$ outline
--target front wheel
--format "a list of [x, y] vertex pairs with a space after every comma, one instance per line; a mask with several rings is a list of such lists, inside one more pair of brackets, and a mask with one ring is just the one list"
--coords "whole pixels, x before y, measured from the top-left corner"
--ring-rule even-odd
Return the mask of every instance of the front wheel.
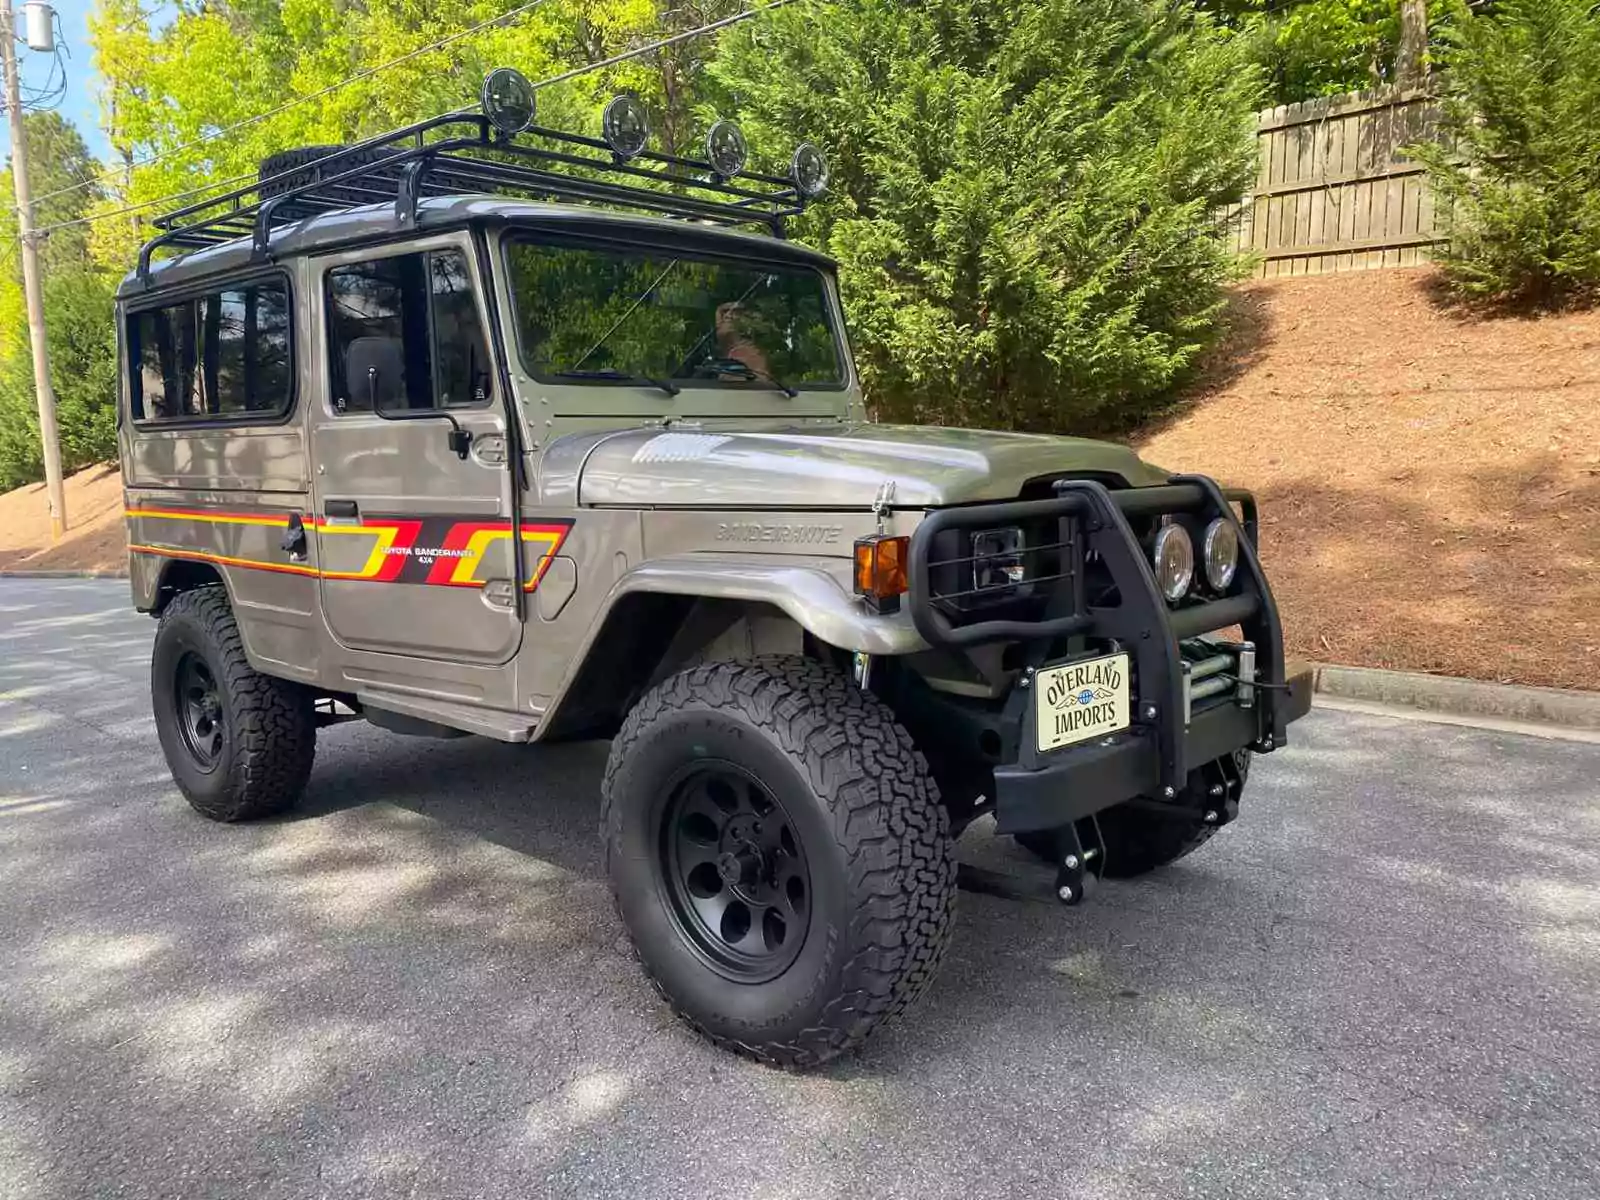
[[860, 1043], [881, 1021], [906, 1007], [928, 985], [949, 938], [955, 889], [955, 860], [948, 822], [924, 760], [885, 706], [839, 673], [812, 661], [790, 658], [702, 665], [667, 680], [637, 703], [613, 745], [603, 785], [603, 830], [608, 870], [619, 911], [648, 977], [677, 1013], [718, 1045], [779, 1066], [812, 1067]]

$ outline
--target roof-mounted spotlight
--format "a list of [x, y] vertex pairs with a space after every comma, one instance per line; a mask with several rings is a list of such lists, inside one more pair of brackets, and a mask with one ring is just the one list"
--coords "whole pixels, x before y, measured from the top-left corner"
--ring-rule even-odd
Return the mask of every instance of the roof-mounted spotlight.
[[714, 171], [724, 179], [731, 178], [743, 171], [748, 159], [748, 149], [744, 136], [738, 126], [729, 121], [719, 119], [708, 132], [706, 143], [707, 158]]
[[525, 130], [532, 125], [536, 112], [535, 92], [532, 85], [522, 73], [512, 68], [497, 68], [486, 76], [481, 89], [480, 101], [483, 113], [501, 134], [508, 137]]
[[823, 153], [812, 143], [802, 143], [796, 150], [791, 162], [790, 177], [800, 195], [807, 199], [815, 199], [826, 192], [829, 179], [829, 168]]
[[604, 140], [618, 160], [632, 159], [646, 148], [650, 132], [647, 112], [643, 104], [632, 95], [617, 95], [607, 105], [603, 113], [602, 130]]

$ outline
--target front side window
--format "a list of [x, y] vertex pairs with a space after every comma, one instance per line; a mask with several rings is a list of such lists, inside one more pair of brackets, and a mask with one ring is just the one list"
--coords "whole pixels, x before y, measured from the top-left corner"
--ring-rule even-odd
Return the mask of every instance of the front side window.
[[822, 274], [810, 268], [677, 255], [654, 249], [545, 244], [529, 239], [512, 239], [507, 252], [521, 350], [526, 368], [537, 378], [581, 381], [670, 380], [681, 386], [775, 382], [792, 389], [841, 386], [845, 376]]
[[193, 421], [219, 418], [278, 417], [287, 411], [292, 393], [291, 313], [287, 286], [282, 280], [270, 280], [208, 293], [129, 314], [128, 334], [134, 418], [143, 421]]
[[465, 255], [455, 249], [377, 259], [329, 269], [326, 278], [326, 301], [329, 325], [334, 406], [338, 412], [459, 407], [487, 402], [491, 392], [491, 375]]

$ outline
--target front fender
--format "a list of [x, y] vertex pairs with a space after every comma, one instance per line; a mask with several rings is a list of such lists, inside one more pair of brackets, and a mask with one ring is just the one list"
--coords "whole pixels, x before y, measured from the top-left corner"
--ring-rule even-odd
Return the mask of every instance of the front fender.
[[782, 611], [820, 641], [844, 650], [880, 655], [905, 655], [928, 648], [905, 612], [884, 616], [869, 613], [852, 592], [850, 559], [787, 556], [692, 554], [647, 562], [621, 576], [604, 603], [608, 612], [623, 596], [643, 592], [746, 602], [767, 603]]

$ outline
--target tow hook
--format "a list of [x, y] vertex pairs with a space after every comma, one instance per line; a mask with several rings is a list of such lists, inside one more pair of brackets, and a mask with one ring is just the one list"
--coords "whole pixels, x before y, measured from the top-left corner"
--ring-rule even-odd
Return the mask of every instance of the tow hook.
[[1104, 848], [1097, 819], [1091, 815], [1061, 829], [1058, 833], [1058, 856], [1055, 886], [1056, 898], [1064, 905], [1071, 906], [1082, 902], [1101, 877], [1104, 869]]
[[1198, 772], [1204, 791], [1202, 820], [1208, 825], [1219, 828], [1237, 819], [1243, 780], [1232, 756], [1226, 756], [1208, 764]]

